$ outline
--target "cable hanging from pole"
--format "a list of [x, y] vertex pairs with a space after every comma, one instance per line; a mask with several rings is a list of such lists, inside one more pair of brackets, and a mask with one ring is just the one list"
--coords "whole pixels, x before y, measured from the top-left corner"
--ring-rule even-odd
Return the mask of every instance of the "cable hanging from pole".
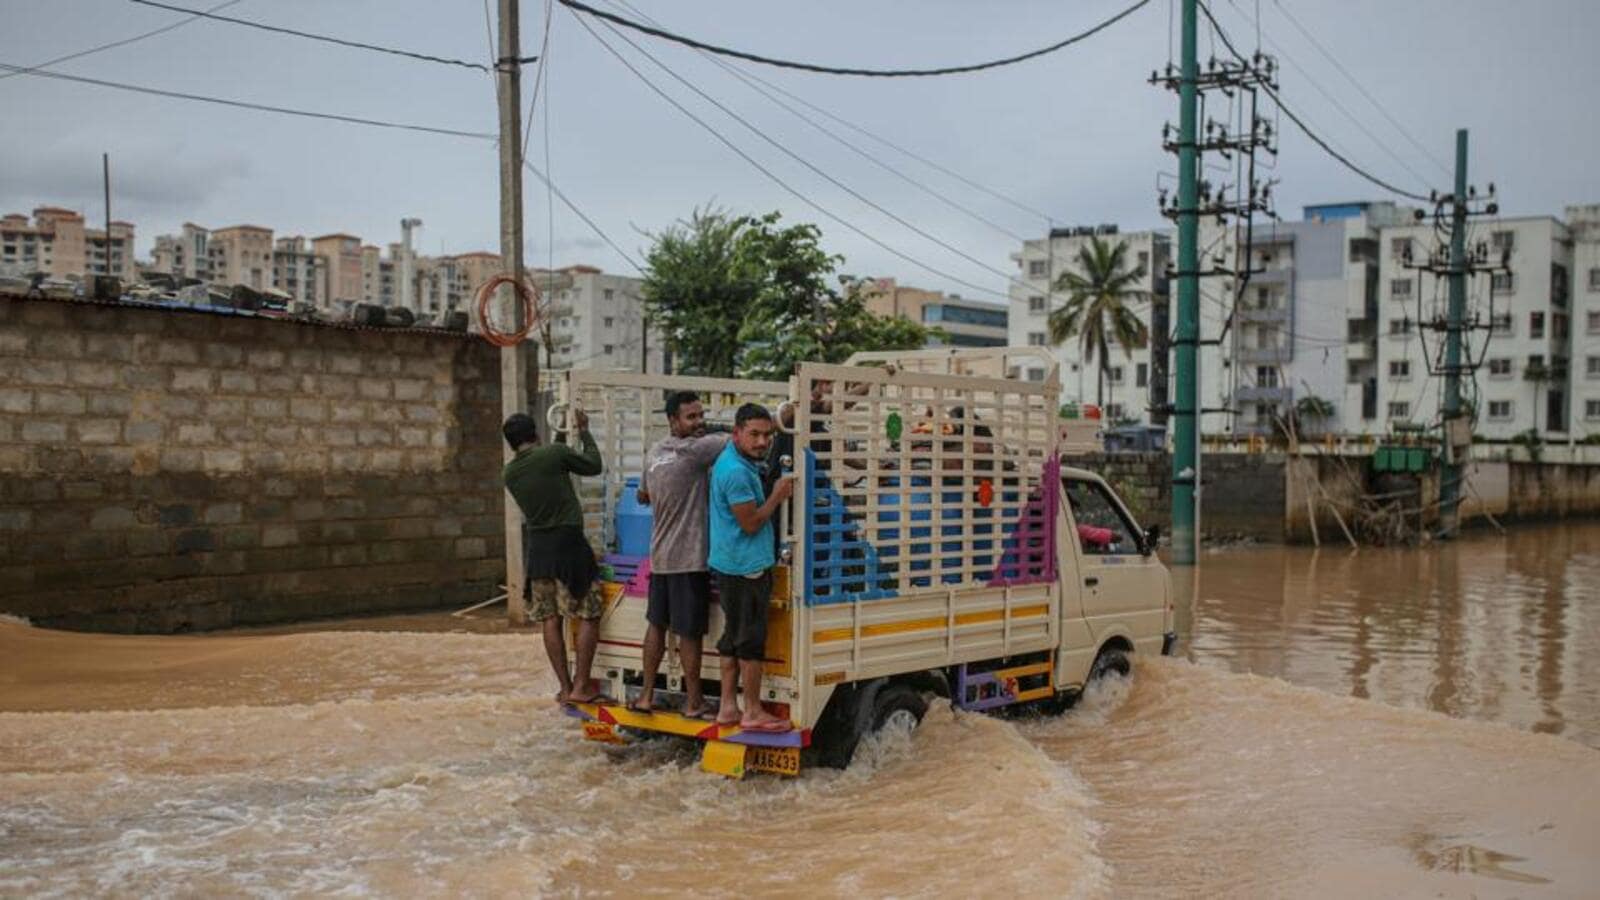
[[[324, 42], [355, 49], [361, 49], [423, 61], [468, 68], [490, 73], [493, 68], [482, 63], [427, 54], [345, 39], [217, 14], [211, 11], [201, 10], [149, 0], [128, 0], [136, 4], [202, 18], [310, 40]], [[536, 56], [514, 60], [521, 63], [529, 63], [537, 60]], [[504, 63], [514, 61], [507, 59], [498, 61]]]
[[[1263, 89], [1276, 103], [1283, 114], [1296, 124], [1303, 133], [1325, 152], [1360, 177], [1396, 195], [1420, 202], [1432, 202], [1429, 196], [1400, 188], [1370, 173], [1333, 148], [1328, 142], [1311, 129], [1303, 119], [1285, 104], [1278, 92], [1267, 84]], [[1206, 3], [1201, 2], [1196, 5], [1210, 23], [1214, 32], [1231, 54], [1241, 62], [1248, 62], [1248, 58], [1237, 49]]]
[[871, 69], [834, 66], [775, 58], [711, 44], [628, 19], [596, 8], [575, 0], [559, 0], [563, 5], [576, 12], [580, 12], [637, 32], [700, 50], [770, 66], [824, 74], [867, 77], [923, 77], [962, 74], [1009, 66], [1056, 52], [1088, 38], [1110, 27], [1148, 4], [1151, 0], [1139, 0], [1115, 15], [1084, 31], [1045, 47], [1013, 56], [980, 63], [924, 69]]

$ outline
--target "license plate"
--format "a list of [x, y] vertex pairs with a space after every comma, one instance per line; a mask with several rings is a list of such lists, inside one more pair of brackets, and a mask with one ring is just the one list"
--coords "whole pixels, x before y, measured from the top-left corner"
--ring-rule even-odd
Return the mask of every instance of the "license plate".
[[747, 768], [788, 776], [798, 776], [800, 769], [800, 747], [748, 747], [745, 761]]
[[627, 744], [627, 739], [616, 733], [612, 726], [607, 723], [592, 721], [584, 721], [583, 726], [584, 737], [589, 740], [617, 744]]

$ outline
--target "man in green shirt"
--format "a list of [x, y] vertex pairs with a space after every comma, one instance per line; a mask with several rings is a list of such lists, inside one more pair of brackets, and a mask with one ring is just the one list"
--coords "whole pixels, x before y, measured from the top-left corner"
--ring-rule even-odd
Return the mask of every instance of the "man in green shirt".
[[[540, 444], [537, 423], [528, 414], [513, 414], [503, 423], [503, 436], [516, 455], [503, 469], [504, 484], [524, 514], [525, 597], [531, 600], [533, 618], [541, 624], [546, 652], [560, 684], [556, 700], [565, 704], [607, 701], [591, 676], [603, 603], [596, 577], [599, 573], [595, 552], [584, 537], [582, 511], [570, 475], [595, 476], [602, 472], [602, 458], [582, 411], [574, 411], [574, 424], [583, 450], [575, 450], [563, 443]], [[578, 618], [576, 672], [568, 671], [563, 615]]]

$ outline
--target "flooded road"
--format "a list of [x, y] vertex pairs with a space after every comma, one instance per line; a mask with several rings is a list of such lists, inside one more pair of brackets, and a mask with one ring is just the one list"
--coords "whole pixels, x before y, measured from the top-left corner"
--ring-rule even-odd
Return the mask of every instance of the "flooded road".
[[[537, 640], [532, 635], [338, 631], [152, 638], [65, 634], [0, 623], [0, 895], [542, 894], [1001, 895], [1592, 896], [1600, 882], [1600, 713], [1596, 592], [1600, 587], [1600, 526], [1476, 536], [1452, 547], [1412, 551], [1233, 550], [1209, 553], [1183, 607], [1188, 660], [1140, 660], [1132, 680], [1108, 682], [1063, 718], [1009, 722], [934, 708], [919, 731], [883, 735], [848, 770], [732, 783], [700, 773], [688, 748], [664, 741], [613, 752], [585, 742], [552, 705]], [[439, 617], [385, 621], [386, 629], [457, 625]]]

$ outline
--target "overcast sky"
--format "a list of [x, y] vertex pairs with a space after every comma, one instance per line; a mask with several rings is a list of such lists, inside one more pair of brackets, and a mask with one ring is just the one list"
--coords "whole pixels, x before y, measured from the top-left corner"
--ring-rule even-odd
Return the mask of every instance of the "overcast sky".
[[[101, 219], [100, 153], [112, 154], [114, 216], [137, 223], [141, 251], [186, 220], [213, 227], [252, 222], [287, 233], [351, 232], [374, 244], [397, 240], [402, 216], [422, 218], [421, 250], [432, 253], [498, 248], [496, 148], [491, 141], [395, 131], [150, 97], [22, 75], [0, 79], [0, 213], [59, 203]], [[1451, 162], [1455, 127], [1472, 130], [1472, 180], [1497, 182], [1507, 214], [1559, 215], [1568, 203], [1600, 202], [1593, 86], [1600, 83], [1600, 4], [1591, 0], [1241, 0], [1212, 3], [1240, 47], [1255, 48], [1257, 8], [1266, 50], [1282, 54], [1282, 96], [1340, 149], [1391, 183], [1425, 192], [1449, 181], [1293, 24], [1292, 15], [1438, 160]], [[1176, 118], [1176, 98], [1145, 81], [1169, 56], [1169, 2], [1154, 0], [1126, 20], [1061, 53], [1000, 70], [945, 78], [864, 79], [745, 67], [819, 106], [1067, 224], [1164, 225], [1154, 209], [1157, 172], [1174, 168], [1159, 146], [1161, 125]], [[878, 247], [774, 184], [647, 88], [558, 5], [530, 158], [544, 165], [544, 105], [548, 100], [550, 167], [558, 185], [637, 260], [653, 231], [708, 203], [820, 223], [829, 249], [847, 256], [846, 270], [983, 297], [971, 284], [1004, 293], [1002, 277], [895, 222], [786, 156], [661, 72], [610, 33], [600, 32], [646, 74], [801, 193], [894, 249]], [[496, 131], [494, 91], [489, 75], [201, 20], [152, 38], [60, 65], [58, 71], [158, 88], [476, 132]], [[946, 0], [782, 3], [638, 0], [635, 5], [670, 29], [773, 56], [866, 67], [949, 65], [1009, 55], [1082, 31], [1132, 0], [961, 2]], [[962, 213], [821, 134], [692, 50], [634, 35], [646, 50], [821, 170], [979, 263], [1009, 272], [1017, 235], [1041, 236], [1048, 222], [834, 125], [836, 130], [916, 182], [1001, 227]], [[482, 0], [244, 0], [223, 11], [231, 16], [481, 62], [489, 55]], [[118, 0], [0, 0], [0, 63], [27, 65], [171, 23], [182, 15]], [[1310, 144], [1285, 119], [1277, 188], [1279, 214], [1298, 219], [1302, 204], [1385, 197]], [[558, 203], [551, 235], [543, 186], [530, 178], [526, 191], [529, 264], [586, 262], [626, 273], [631, 267]], [[524, 52], [538, 53], [545, 4], [525, 0]], [[199, 9], [218, 0], [173, 0]]]

